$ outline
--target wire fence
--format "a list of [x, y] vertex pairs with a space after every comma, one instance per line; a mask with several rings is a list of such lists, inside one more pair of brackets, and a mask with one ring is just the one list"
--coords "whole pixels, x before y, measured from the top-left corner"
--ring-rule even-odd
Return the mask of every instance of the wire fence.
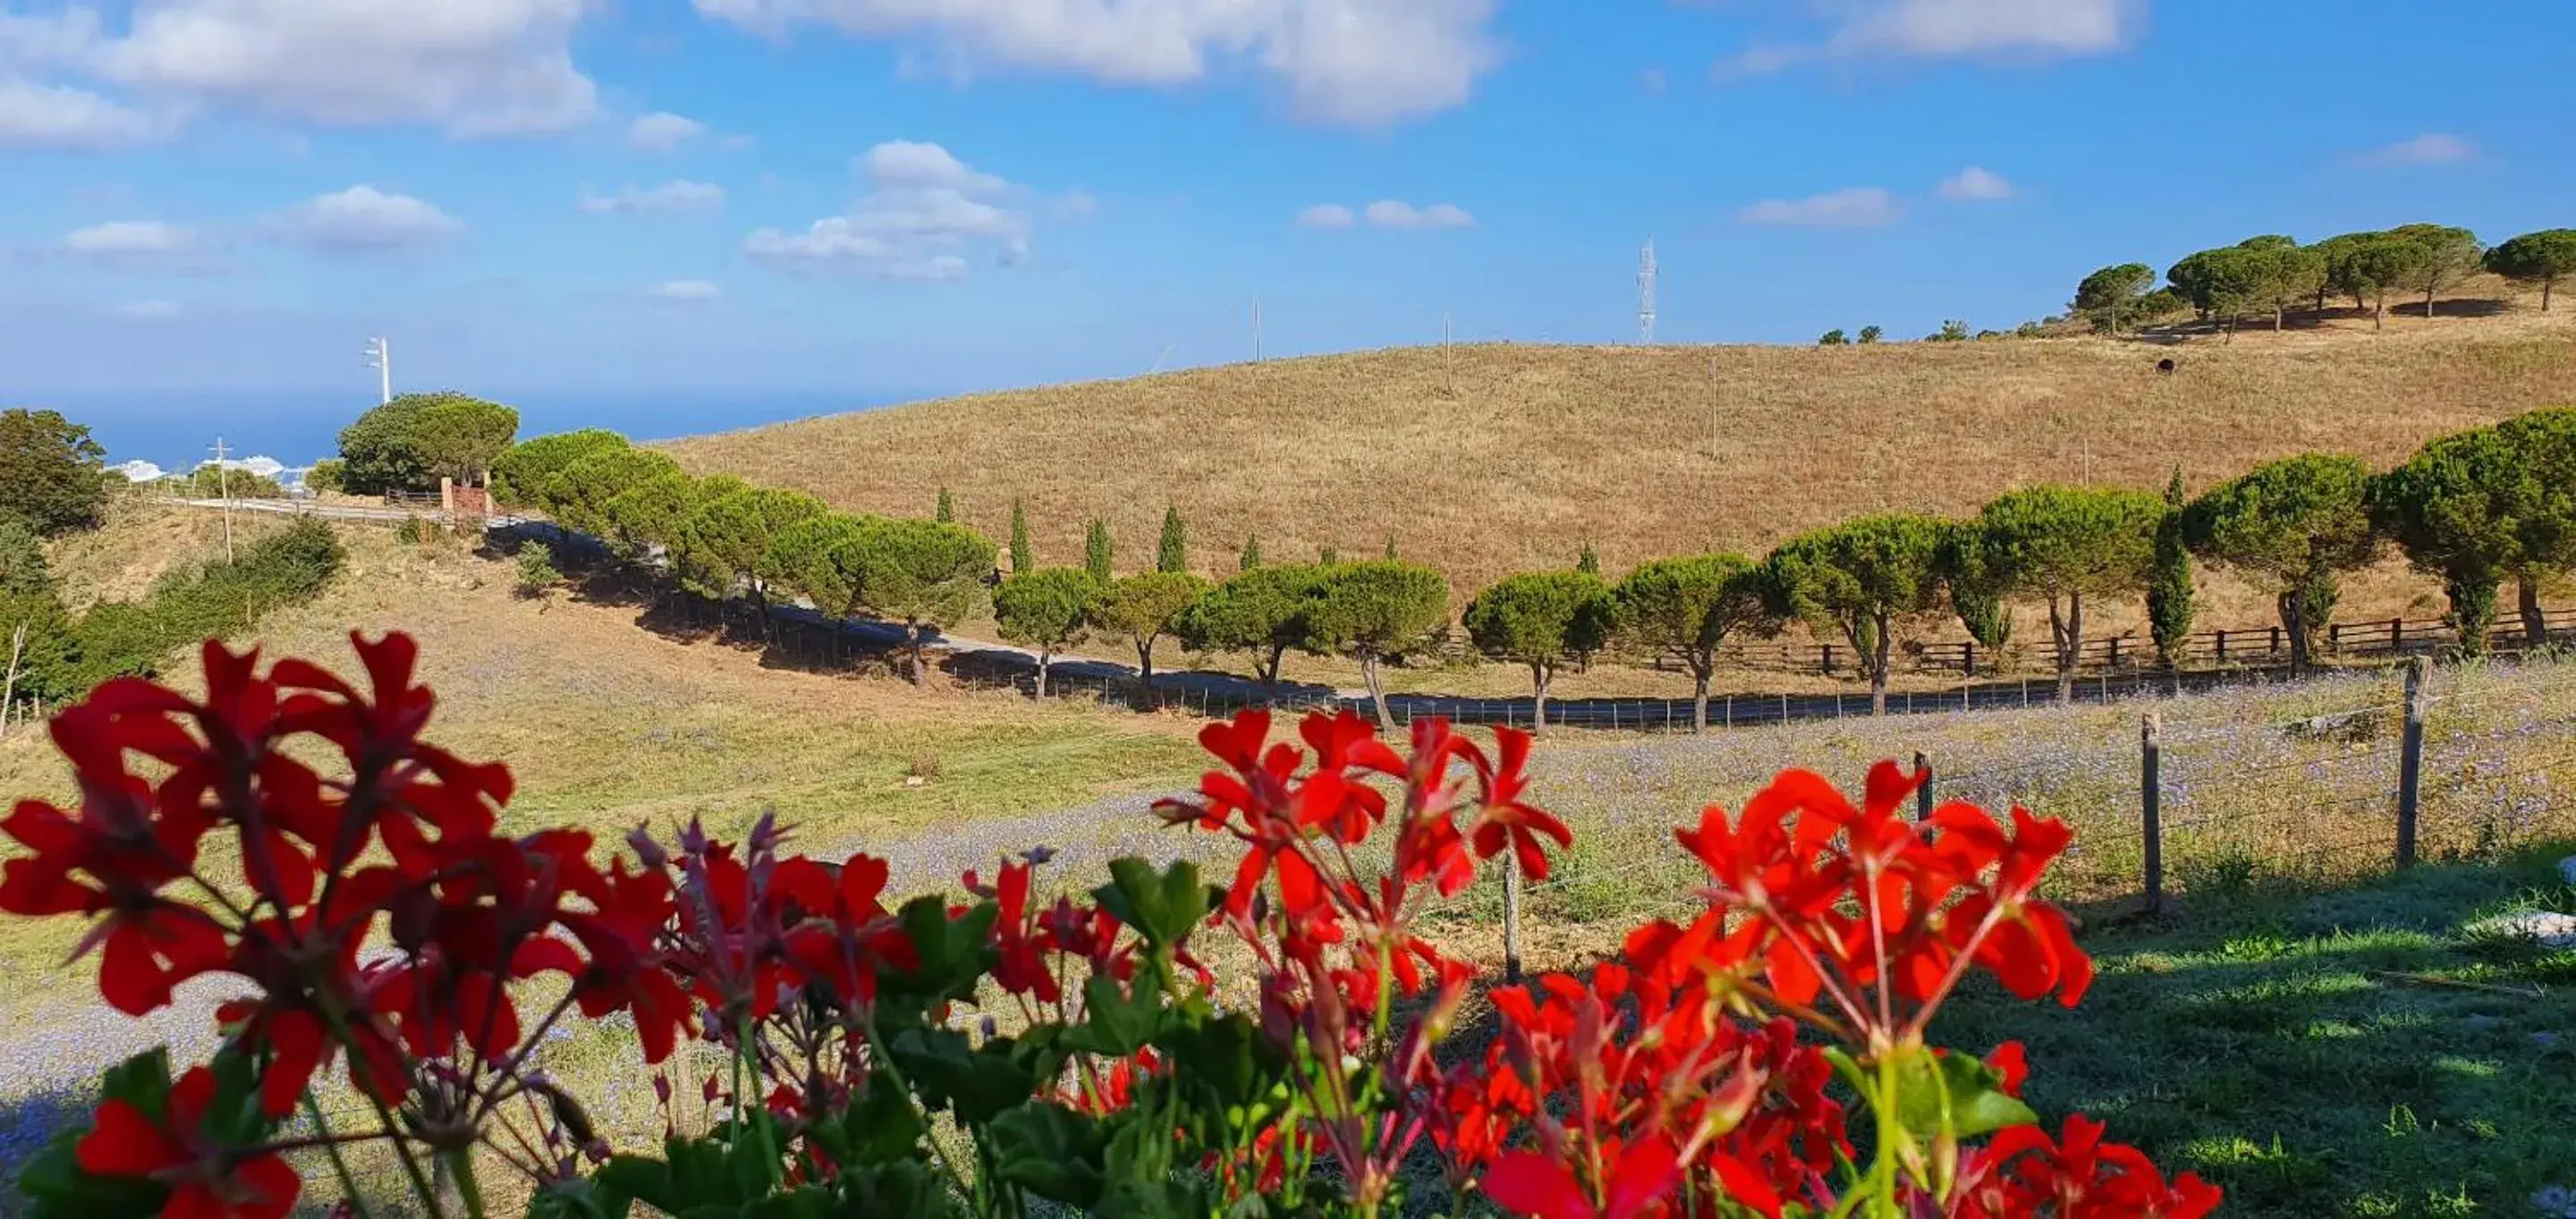
[[[1926, 743], [1911, 759], [1931, 771], [1927, 804], [1955, 800], [2061, 818], [2077, 831], [2075, 843], [2050, 876], [2049, 896], [2091, 907], [2165, 912], [2195, 894], [2217, 900], [2254, 887], [2339, 885], [2427, 861], [2492, 859], [2527, 845], [2576, 837], [2576, 664], [2542, 661], [2437, 667], [2419, 660], [2402, 670], [2213, 700], [2144, 697], [2131, 716], [2050, 717], [2000, 739], [1959, 724], [1916, 730], [1891, 722], [1867, 732], [1751, 738], [1742, 749], [1721, 742], [1611, 749], [1638, 778], [1632, 789], [1606, 767], [1582, 772], [1586, 785], [1607, 789], [1606, 815], [1583, 818], [1575, 849], [1514, 920], [1532, 940], [1509, 948], [1546, 957], [1564, 922], [1620, 926], [1697, 907], [1704, 876], [1670, 838], [1672, 798], [1633, 816], [1634, 793], [1704, 786], [1674, 759], [1723, 752], [1729, 760], [1717, 787], [1746, 788], [1792, 758], [1809, 765], [1826, 752], [1898, 753], [1888, 744], [1912, 738]], [[1847, 751], [1816, 748], [1856, 734]], [[1504, 900], [1497, 884], [1486, 903]]]

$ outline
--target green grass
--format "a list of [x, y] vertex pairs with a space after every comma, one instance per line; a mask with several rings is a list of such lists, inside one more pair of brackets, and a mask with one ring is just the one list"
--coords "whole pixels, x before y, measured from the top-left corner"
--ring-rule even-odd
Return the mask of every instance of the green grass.
[[2079, 1009], [2015, 1002], [1984, 986], [1962, 995], [1934, 1026], [1938, 1042], [1981, 1051], [2009, 1038], [2027, 1043], [2033, 1070], [2028, 1096], [2051, 1118], [2076, 1109], [2108, 1121], [2114, 1139], [2139, 1145], [2170, 1171], [2193, 1170], [2227, 1189], [2229, 1215], [2416, 1216], [2526, 1214], [2533, 1192], [2576, 1175], [2576, 949], [2546, 952], [2532, 942], [2481, 934], [2472, 925], [2501, 912], [2540, 908], [2576, 911], [2576, 893], [2555, 882], [2561, 847], [2530, 851], [2498, 866], [2433, 865], [2352, 888], [2315, 892], [2270, 891], [2259, 885], [2222, 905], [2195, 905], [2180, 928], [2099, 929], [2084, 936], [2102, 975]]

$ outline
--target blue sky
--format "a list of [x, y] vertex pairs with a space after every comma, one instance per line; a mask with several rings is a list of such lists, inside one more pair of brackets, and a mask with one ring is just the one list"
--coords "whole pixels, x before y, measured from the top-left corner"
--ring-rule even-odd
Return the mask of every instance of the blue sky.
[[1436, 341], [1446, 311], [1459, 337], [1607, 341], [1633, 337], [1637, 247], [1654, 236], [1663, 264], [1660, 337], [1674, 341], [1806, 341], [1832, 325], [1919, 335], [1949, 316], [2000, 328], [2057, 310], [2084, 271], [2280, 230], [2304, 237], [2425, 219], [2470, 225], [2488, 239], [2576, 222], [2576, 123], [2550, 59], [2576, 43], [2576, 4], [2486, 3], [2218, 3], [2213, 0], [290, 0], [286, 0], [0, 1], [0, 401], [147, 390], [372, 389], [362, 339], [392, 335], [400, 385], [495, 391], [811, 391], [865, 399], [1136, 372], [1246, 357], [1256, 296], [1273, 354]]

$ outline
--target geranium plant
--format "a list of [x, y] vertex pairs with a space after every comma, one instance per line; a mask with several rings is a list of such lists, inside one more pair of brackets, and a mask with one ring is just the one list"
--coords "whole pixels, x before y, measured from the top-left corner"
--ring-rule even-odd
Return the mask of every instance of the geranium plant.
[[[25, 801], [0, 824], [22, 847], [0, 878], [0, 911], [90, 920], [102, 998], [135, 1016], [166, 1006], [181, 983], [220, 974], [239, 992], [216, 1012], [224, 1038], [209, 1062], [176, 1071], [160, 1050], [109, 1071], [88, 1128], [64, 1131], [20, 1180], [40, 1215], [270, 1218], [332, 1189], [346, 1214], [373, 1213], [350, 1160], [363, 1145], [397, 1163], [410, 1214], [621, 1216], [1025, 1215], [1049, 1205], [1112, 1215], [1380, 1214], [1444, 1189], [1450, 1202], [1539, 1215], [2202, 1215], [2218, 1193], [2187, 1174], [2173, 1181], [2079, 1115], [2052, 1138], [2017, 1096], [2025, 1064], [2013, 1045], [1979, 1058], [1928, 1044], [1927, 1022], [1967, 974], [1984, 971], [2021, 996], [2079, 1000], [2091, 970], [2063, 915], [2033, 893], [2070, 834], [2057, 822], [1949, 805], [1919, 826], [1900, 816], [1916, 780], [1882, 763], [1856, 807], [1816, 775], [1789, 771], [1734, 818], [1715, 808], [1677, 838], [1710, 872], [1699, 917], [1637, 928], [1616, 962], [1482, 992], [1491, 1034], [1453, 1038], [1483, 982], [1424, 936], [1424, 916], [1494, 864], [1543, 881], [1569, 830], [1527, 799], [1528, 737], [1500, 729], [1490, 750], [1436, 721], [1416, 722], [1401, 752], [1354, 715], [1308, 716], [1286, 742], [1259, 711], [1207, 726], [1200, 738], [1221, 765], [1161, 815], [1239, 841], [1242, 857], [1222, 887], [1188, 864], [1117, 860], [1096, 888], [1049, 897], [1038, 847], [963, 879], [963, 892], [888, 903], [885, 861], [790, 854], [785, 831], [764, 817], [740, 842], [639, 827], [613, 855], [580, 828], [502, 835], [510, 772], [424, 743], [434, 699], [415, 679], [412, 641], [356, 639], [366, 682], [206, 644], [203, 698], [132, 679], [106, 683], [50, 726], [80, 786], [76, 808]], [[695, 1084], [709, 1119], [656, 1132], [602, 1130], [539, 1049], [559, 1026], [615, 1014], [631, 1030], [668, 1113], [677, 1048], [707, 1042], [728, 1065]], [[332, 1126], [319, 1095], [344, 1086], [368, 1116]]]

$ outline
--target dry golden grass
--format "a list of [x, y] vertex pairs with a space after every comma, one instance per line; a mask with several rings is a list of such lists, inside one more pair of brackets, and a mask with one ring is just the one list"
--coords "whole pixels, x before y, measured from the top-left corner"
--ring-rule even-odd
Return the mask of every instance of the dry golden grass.
[[[103, 528], [69, 535], [48, 544], [48, 561], [68, 606], [76, 612], [100, 601], [123, 601], [143, 598], [155, 582], [174, 571], [185, 571], [224, 554], [224, 522], [219, 511], [182, 510], [138, 492], [111, 497]], [[232, 528], [236, 548], [284, 527], [286, 519], [275, 514], [243, 511], [233, 514]]]
[[[453, 540], [406, 547], [381, 526], [344, 528], [349, 569], [319, 601], [269, 616], [257, 639], [270, 655], [301, 655], [354, 674], [347, 632], [409, 631], [422, 645], [422, 675], [441, 698], [427, 737], [463, 756], [509, 761], [519, 782], [509, 825], [580, 824], [610, 839], [641, 820], [663, 827], [699, 815], [717, 835], [736, 837], [767, 809], [799, 829], [806, 848], [838, 851], [980, 819], [1051, 811], [1119, 793], [1185, 788], [1200, 769], [1190, 721], [1062, 700], [1039, 705], [1003, 692], [914, 688], [888, 676], [847, 676], [770, 667], [759, 649], [662, 635], [639, 624], [640, 607], [557, 598], [549, 604], [516, 597], [509, 562], [475, 555]], [[0, 741], [0, 794], [71, 799], [69, 773], [43, 733], [17, 731]], [[147, 554], [150, 540], [191, 538], [206, 514], [158, 506], [120, 518], [88, 544], [99, 553]], [[79, 929], [65, 922], [0, 918], [0, 970], [57, 961]], [[135, 585], [100, 562], [84, 578], [103, 588]], [[190, 685], [194, 662], [172, 664], [173, 684]], [[936, 772], [918, 786], [906, 782], [916, 769]]]
[[[1568, 565], [1589, 538], [1612, 574], [1643, 559], [1710, 548], [1758, 551], [1796, 532], [1876, 509], [1966, 513], [2003, 489], [2049, 480], [2161, 487], [2177, 463], [2197, 489], [2272, 457], [2325, 449], [2388, 464], [2442, 432], [2576, 397], [2576, 310], [2542, 315], [2514, 299], [2495, 317], [2396, 318], [2377, 336], [2363, 319], [2162, 344], [2083, 338], [1828, 348], [1471, 346], [1352, 353], [959, 398], [674, 442], [683, 464], [812, 491], [844, 509], [923, 515], [941, 486], [953, 487], [962, 521], [1004, 538], [1012, 499], [1024, 496], [1041, 561], [1079, 562], [1086, 519], [1110, 521], [1124, 571], [1150, 556], [1167, 502], [1187, 518], [1197, 567], [1223, 574], [1250, 532], [1273, 560], [1310, 557], [1326, 544], [1353, 558], [1378, 554], [1392, 533], [1402, 554], [1444, 570], [1458, 599], [1511, 570]], [[2354, 619], [2424, 611], [2435, 590], [2394, 566], [2352, 584], [2344, 613]], [[2269, 620], [2267, 601], [2222, 578], [2210, 581], [2209, 623], [2250, 626]], [[2181, 364], [2171, 377], [2153, 367], [2165, 355]]]

